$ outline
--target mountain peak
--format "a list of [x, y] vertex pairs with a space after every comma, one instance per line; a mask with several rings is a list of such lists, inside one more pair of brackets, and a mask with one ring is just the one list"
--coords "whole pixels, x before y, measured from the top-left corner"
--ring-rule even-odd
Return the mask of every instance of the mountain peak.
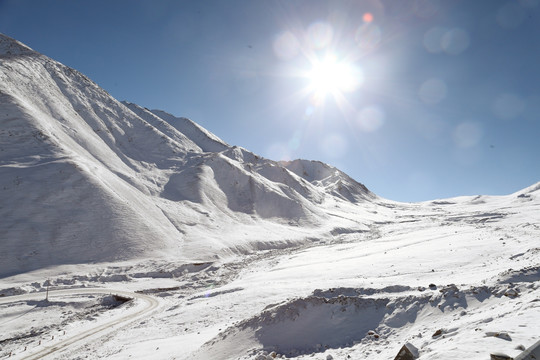
[[10, 56], [27, 55], [38, 54], [34, 50], [20, 42], [10, 37], [0, 33], [0, 56]]

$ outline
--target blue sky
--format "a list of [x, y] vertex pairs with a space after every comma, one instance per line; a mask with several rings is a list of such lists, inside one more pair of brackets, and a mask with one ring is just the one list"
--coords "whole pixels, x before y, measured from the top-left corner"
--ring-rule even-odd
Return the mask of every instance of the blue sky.
[[401, 201], [418, 201], [462, 195], [507, 194], [540, 181], [540, 0], [466, 0], [265, 1], [136, 1], [54, 1], [0, 0], [0, 31], [57, 60], [86, 74], [116, 98], [191, 118], [227, 142], [275, 160], [300, 158], [320, 160], [338, 167], [382, 197]]

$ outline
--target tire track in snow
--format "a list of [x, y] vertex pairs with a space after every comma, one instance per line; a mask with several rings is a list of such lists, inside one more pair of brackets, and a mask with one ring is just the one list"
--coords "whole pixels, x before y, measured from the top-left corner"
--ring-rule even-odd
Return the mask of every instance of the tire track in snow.
[[[159, 304], [158, 300], [148, 295], [123, 291], [116, 291], [112, 289], [96, 288], [90, 289], [76, 289], [49, 291], [49, 296], [71, 295], [83, 294], [87, 295], [92, 294], [106, 295], [113, 294], [133, 298], [140, 301], [145, 305], [141, 308], [137, 307], [134, 312], [130, 311], [125, 312], [119, 316], [72, 336], [62, 340], [52, 345], [31, 354], [22, 357], [22, 359], [29, 360], [40, 359], [55, 353], [61, 352], [72, 346], [74, 347], [81, 346], [93, 336], [101, 336], [108, 332], [119, 329], [138, 319], [142, 318], [148, 315], [158, 308]], [[27, 294], [18, 296], [11, 296], [0, 300], [0, 304], [39, 298], [43, 298], [44, 294], [40, 293]], [[15, 355], [24, 355], [20, 353]]]

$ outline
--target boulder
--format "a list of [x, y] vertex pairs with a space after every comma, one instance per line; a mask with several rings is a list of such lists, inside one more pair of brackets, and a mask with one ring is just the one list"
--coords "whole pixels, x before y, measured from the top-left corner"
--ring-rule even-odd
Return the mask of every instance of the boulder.
[[394, 360], [414, 360], [418, 358], [418, 349], [413, 345], [409, 343], [406, 343], [400, 350]]

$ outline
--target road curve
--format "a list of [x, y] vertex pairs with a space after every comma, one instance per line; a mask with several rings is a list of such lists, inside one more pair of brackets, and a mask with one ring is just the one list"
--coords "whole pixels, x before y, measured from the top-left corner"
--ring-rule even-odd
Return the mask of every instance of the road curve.
[[[136, 293], [103, 288], [82, 288], [78, 289], [53, 290], [48, 292], [50, 297], [65, 295], [90, 294], [103, 295], [114, 294], [135, 299], [144, 305], [142, 307], [138, 306], [124, 312], [118, 316], [108, 321], [99, 324], [94, 327], [64, 339], [52, 345], [30, 354], [15, 354], [15, 359], [22, 355], [22, 359], [32, 360], [39, 359], [57, 352], [60, 352], [72, 346], [80, 346], [84, 344], [85, 340], [92, 336], [96, 335], [100, 336], [113, 328], [116, 330], [136, 320], [149, 315], [159, 306], [159, 302], [156, 298], [143, 294]], [[0, 304], [24, 300], [39, 299], [43, 299], [45, 294], [42, 292], [0, 298]]]

